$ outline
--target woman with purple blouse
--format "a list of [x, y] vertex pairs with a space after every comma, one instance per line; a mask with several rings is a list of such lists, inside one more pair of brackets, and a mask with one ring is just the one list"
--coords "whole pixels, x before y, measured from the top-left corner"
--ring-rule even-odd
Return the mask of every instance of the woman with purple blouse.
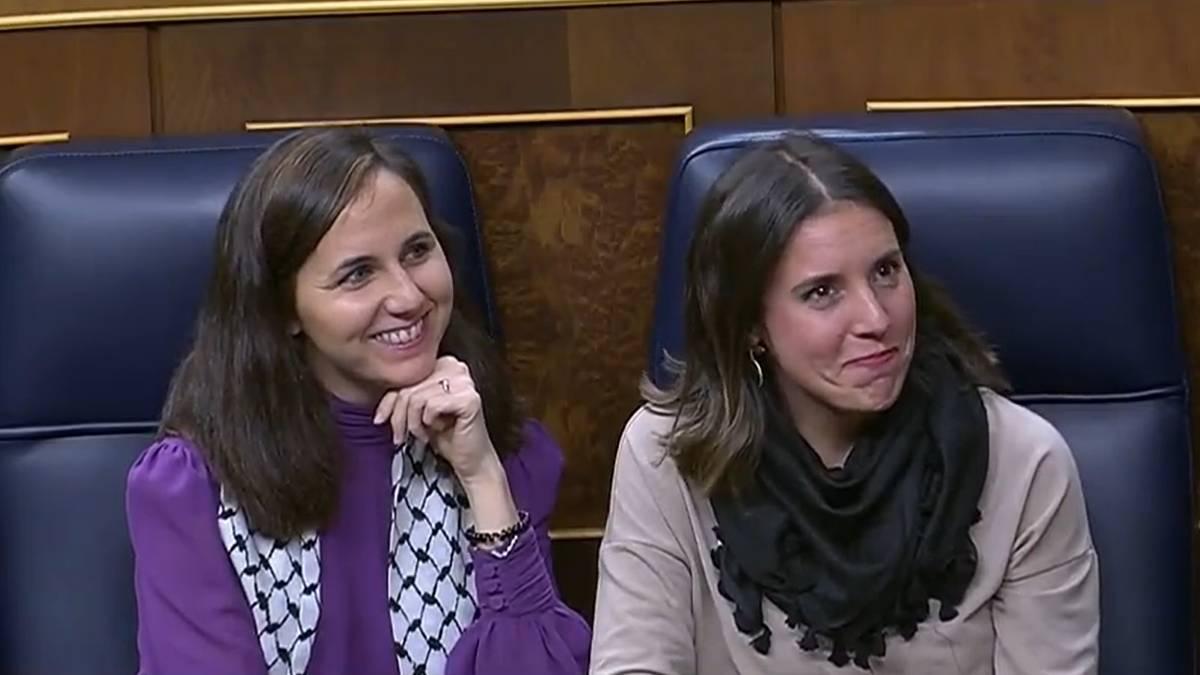
[[559, 600], [552, 575], [547, 528], [563, 464], [561, 450], [541, 426], [518, 415], [500, 359], [486, 335], [466, 317], [452, 277], [445, 227], [431, 219], [427, 189], [416, 165], [396, 149], [361, 130], [304, 130], [280, 140], [260, 158], [233, 191], [219, 222], [214, 276], [197, 327], [194, 345], [172, 382], [158, 439], [142, 453], [128, 475], [127, 510], [135, 557], [140, 672], [149, 675], [411, 675], [567, 675], [587, 672], [590, 637], [587, 623]]

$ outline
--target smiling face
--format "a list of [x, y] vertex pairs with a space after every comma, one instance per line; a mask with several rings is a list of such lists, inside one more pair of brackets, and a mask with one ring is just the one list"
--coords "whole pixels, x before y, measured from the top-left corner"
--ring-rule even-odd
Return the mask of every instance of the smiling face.
[[916, 306], [914, 289], [892, 223], [876, 209], [836, 200], [800, 223], [793, 231], [765, 293], [761, 339], [775, 365], [776, 381], [794, 416], [879, 412], [889, 407], [898, 397], [913, 357], [916, 328]]
[[386, 389], [412, 385], [426, 378], [433, 370], [453, 309], [453, 282], [447, 258], [430, 225], [423, 206], [412, 188], [400, 177], [382, 168], [366, 180], [364, 187], [338, 217], [297, 272], [295, 283], [295, 323], [291, 330], [305, 341], [307, 361], [326, 391], [346, 401], [373, 405]]

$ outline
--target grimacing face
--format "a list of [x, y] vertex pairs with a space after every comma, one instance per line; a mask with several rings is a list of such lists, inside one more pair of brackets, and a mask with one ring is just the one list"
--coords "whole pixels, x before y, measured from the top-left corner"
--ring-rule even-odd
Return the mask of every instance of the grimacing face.
[[898, 397], [913, 358], [916, 331], [916, 304], [914, 287], [891, 222], [875, 208], [837, 200], [797, 225], [765, 292], [763, 320], [759, 336], [775, 367], [776, 379], [794, 415], [816, 409], [836, 413], [868, 413], [886, 410]]
[[449, 325], [453, 304], [453, 282], [447, 258], [433, 231], [421, 203], [413, 189], [398, 175], [381, 168], [366, 183], [363, 189], [342, 212], [297, 273], [295, 287], [295, 321], [291, 331], [305, 340], [308, 363], [327, 392], [350, 402], [373, 405], [386, 390], [416, 384], [433, 372], [441, 340]]

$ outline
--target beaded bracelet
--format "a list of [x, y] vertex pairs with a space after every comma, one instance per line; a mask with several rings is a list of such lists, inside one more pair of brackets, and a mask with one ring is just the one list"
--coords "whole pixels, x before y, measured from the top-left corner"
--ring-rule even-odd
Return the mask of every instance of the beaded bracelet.
[[491, 544], [509, 539], [514, 539], [530, 527], [530, 521], [529, 514], [524, 511], [518, 511], [518, 523], [499, 531], [492, 531], [478, 532], [473, 525], [465, 531], [465, 536], [468, 542], [477, 546]]

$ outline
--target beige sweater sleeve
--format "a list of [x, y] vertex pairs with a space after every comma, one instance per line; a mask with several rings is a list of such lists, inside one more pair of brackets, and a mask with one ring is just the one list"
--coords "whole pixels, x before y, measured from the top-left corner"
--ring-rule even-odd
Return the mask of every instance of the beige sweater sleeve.
[[1033, 453], [1034, 461], [1027, 466], [1033, 476], [1012, 484], [1027, 486], [1024, 504], [1005, 575], [993, 603], [993, 618], [996, 634], [995, 675], [1093, 675], [1098, 672], [1099, 596], [1099, 570], [1089, 531], [1083, 495], [1074, 459], [1063, 438], [1046, 424], [1046, 433], [1039, 435], [1045, 446]]
[[608, 522], [599, 555], [599, 571], [590, 672], [594, 675], [689, 675], [696, 671], [691, 600], [693, 587], [692, 572], [677, 533], [673, 532], [669, 521], [686, 522], [686, 515], [665, 512], [686, 509], [679, 483], [672, 486], [652, 464], [651, 456], [662, 455], [659, 443], [634, 431], [639, 416], [649, 414], [643, 411], [636, 414], [623, 434], [616, 458]]

